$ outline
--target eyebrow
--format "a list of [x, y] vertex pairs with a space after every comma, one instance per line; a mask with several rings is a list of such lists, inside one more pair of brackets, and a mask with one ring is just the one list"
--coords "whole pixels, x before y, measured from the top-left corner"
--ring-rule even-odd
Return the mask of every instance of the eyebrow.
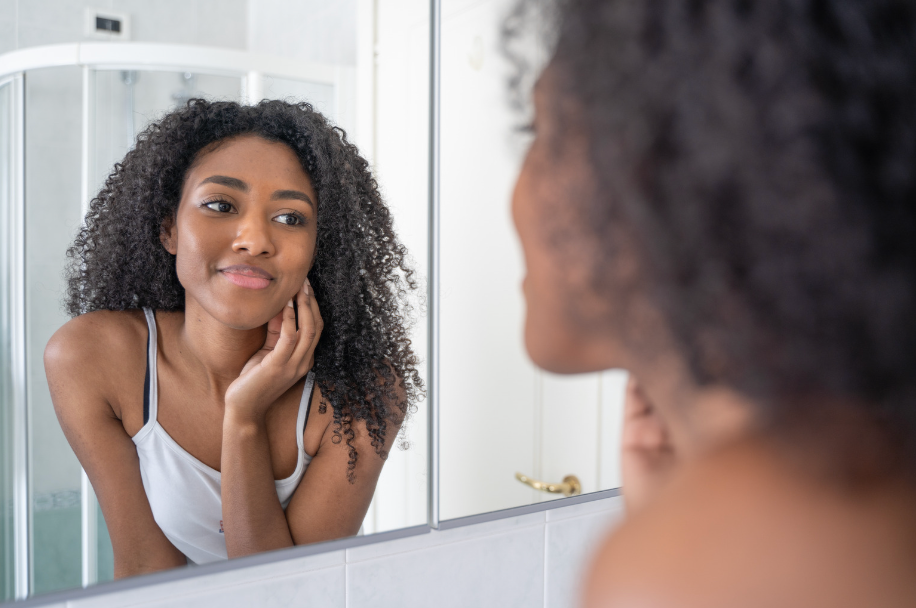
[[277, 190], [271, 196], [271, 200], [287, 200], [291, 199], [304, 201], [310, 205], [314, 210], [315, 206], [314, 203], [308, 195], [303, 192], [295, 190]]
[[213, 183], [229, 187], [247, 193], [250, 189], [249, 185], [245, 182], [239, 179], [220, 175], [214, 175], [202, 180], [199, 185], [200, 186], [207, 183]]
[[[242, 180], [226, 176], [219, 175], [215, 175], [206, 178], [200, 182], [199, 186], [209, 183], [214, 183], [235, 189], [246, 193], [250, 191], [250, 186]], [[315, 205], [311, 198], [305, 193], [297, 190], [288, 190], [276, 190], [271, 196], [271, 200], [300, 200], [309, 204], [314, 209]]]

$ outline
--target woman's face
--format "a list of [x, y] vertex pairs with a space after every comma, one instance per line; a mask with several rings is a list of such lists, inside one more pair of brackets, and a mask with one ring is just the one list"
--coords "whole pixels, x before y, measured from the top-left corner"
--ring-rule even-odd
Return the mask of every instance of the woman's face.
[[625, 366], [615, 340], [594, 321], [607, 316], [608, 306], [594, 291], [590, 275], [594, 270], [595, 252], [576, 206], [593, 195], [593, 180], [589, 170], [586, 139], [555, 128], [551, 94], [553, 68], [548, 66], [535, 88], [534, 140], [526, 156], [515, 187], [512, 203], [513, 218], [523, 249], [527, 274], [523, 283], [526, 306], [525, 340], [529, 355], [540, 368], [559, 373], [578, 373]]
[[312, 183], [295, 154], [288, 146], [251, 135], [221, 141], [215, 148], [202, 151], [187, 174], [175, 220], [163, 236], [163, 244], [176, 258], [177, 276], [186, 291], [186, 300], [193, 300], [213, 317], [234, 328], [249, 329], [264, 325], [301, 289], [315, 256], [317, 231], [317, 197]]

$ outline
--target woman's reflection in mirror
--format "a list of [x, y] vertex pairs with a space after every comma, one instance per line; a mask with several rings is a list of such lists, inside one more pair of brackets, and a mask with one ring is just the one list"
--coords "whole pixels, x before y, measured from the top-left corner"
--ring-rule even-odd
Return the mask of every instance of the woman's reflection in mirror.
[[117, 577], [221, 559], [357, 534], [389, 450], [423, 389], [408, 336], [409, 298], [417, 283], [368, 165], [343, 133], [307, 104], [265, 100], [254, 106], [195, 99], [143, 130], [135, 146], [108, 176], [71, 248], [66, 306], [73, 318], [54, 335], [44, 352], [47, 375], [59, 421], [97, 493], [112, 541]]
[[557, 6], [555, 52], [535, 87], [535, 136], [515, 188], [512, 210], [525, 255], [526, 345], [533, 360], [548, 371], [574, 373], [622, 367], [631, 370], [622, 454], [627, 520], [600, 550], [585, 589], [586, 606], [916, 606], [916, 254], [916, 8], [895, 0], [649, 2], [621, 0], [561, 0]]

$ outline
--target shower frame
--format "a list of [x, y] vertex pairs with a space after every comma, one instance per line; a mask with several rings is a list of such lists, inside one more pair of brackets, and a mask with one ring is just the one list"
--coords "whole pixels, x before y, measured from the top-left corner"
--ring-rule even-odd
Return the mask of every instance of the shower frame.
[[[254, 54], [242, 51], [185, 45], [120, 42], [93, 42], [52, 45], [28, 48], [0, 55], [0, 87], [10, 85], [11, 166], [6, 226], [0, 226], [0, 235], [10, 263], [10, 286], [9, 303], [10, 340], [13, 476], [14, 579], [15, 599], [27, 599], [32, 585], [32, 572], [29, 449], [29, 404], [27, 390], [25, 251], [25, 83], [29, 71], [45, 68], [74, 66], [82, 68], [81, 217], [85, 217], [94, 184], [90, 157], [94, 147], [93, 109], [96, 71], [134, 70], [179, 72], [238, 77], [242, 80], [242, 101], [254, 104], [263, 98], [265, 76], [333, 86], [338, 116], [345, 68], [294, 59]], [[86, 474], [81, 472], [81, 541], [82, 585], [87, 586], [98, 580], [97, 530], [97, 501]]]

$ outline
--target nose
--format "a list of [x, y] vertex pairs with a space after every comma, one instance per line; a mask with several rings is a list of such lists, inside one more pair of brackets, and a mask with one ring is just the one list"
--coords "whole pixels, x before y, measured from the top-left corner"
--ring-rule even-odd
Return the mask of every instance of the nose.
[[245, 252], [253, 256], [272, 256], [275, 252], [275, 246], [272, 239], [270, 228], [269, 219], [262, 217], [261, 214], [249, 212], [241, 215], [238, 224], [238, 230], [232, 244], [232, 250], [237, 253]]

